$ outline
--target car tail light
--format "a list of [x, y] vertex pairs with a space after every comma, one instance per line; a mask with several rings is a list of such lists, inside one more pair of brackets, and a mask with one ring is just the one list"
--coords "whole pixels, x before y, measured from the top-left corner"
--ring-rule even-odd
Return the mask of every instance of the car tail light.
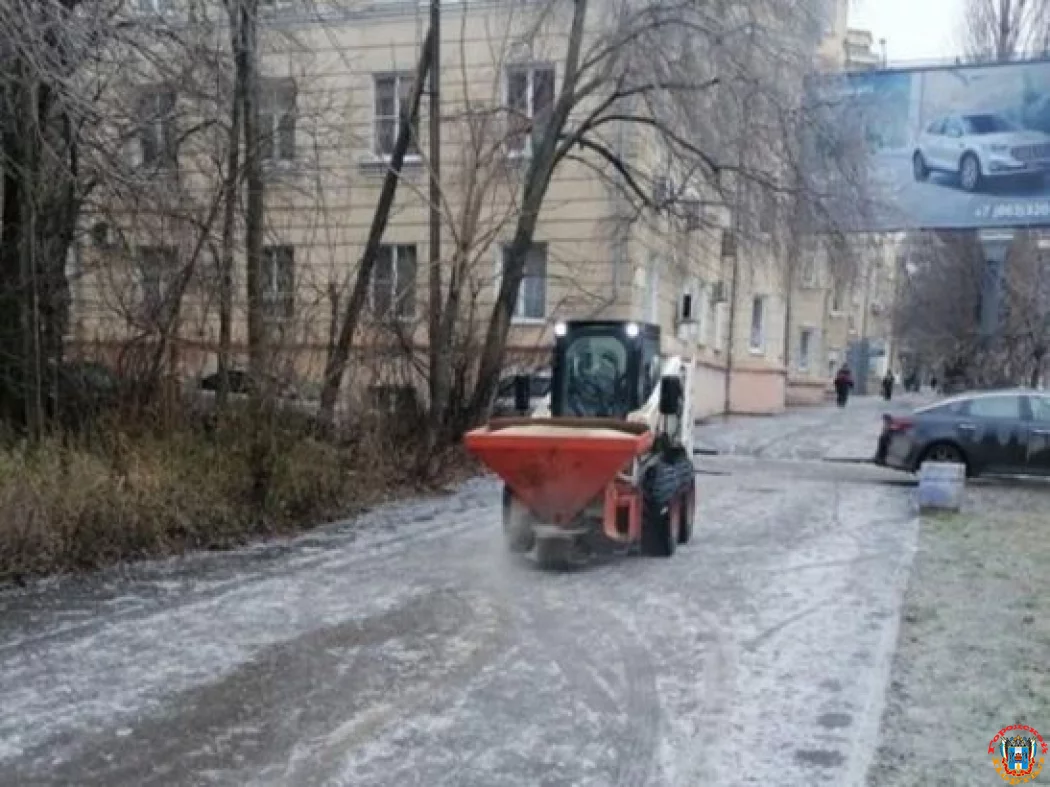
[[885, 427], [887, 432], [902, 432], [911, 429], [914, 425], [914, 419], [907, 417], [885, 416]]

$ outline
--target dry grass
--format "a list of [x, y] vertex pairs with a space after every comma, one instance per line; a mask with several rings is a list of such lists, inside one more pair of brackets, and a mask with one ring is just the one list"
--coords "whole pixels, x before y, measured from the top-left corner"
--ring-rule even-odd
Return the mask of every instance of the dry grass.
[[393, 452], [391, 439], [377, 432], [358, 434], [352, 446], [337, 446], [314, 438], [296, 429], [275, 429], [268, 433], [268, 481], [262, 501], [254, 497], [246, 421], [236, 418], [211, 434], [186, 429], [158, 436], [142, 430], [106, 431], [90, 444], [56, 439], [35, 447], [11, 446], [0, 449], [0, 581], [58, 572], [89, 570], [118, 561], [177, 553], [193, 549], [219, 549], [312, 526], [346, 516], [393, 495], [443, 483], [471, 471], [455, 452], [443, 466], [441, 476], [421, 481], [415, 474], [411, 445]]
[[881, 745], [867, 783], [873, 787], [928, 785], [979, 785], [1000, 783], [987, 752], [988, 743], [1000, 728], [1017, 723], [1035, 726], [1045, 738], [1050, 737], [1050, 668], [1046, 655], [1050, 647], [1050, 623], [1046, 601], [1050, 596], [1049, 489], [1042, 483], [993, 481], [968, 489], [969, 509], [960, 515], [923, 518], [918, 552], [906, 598], [887, 711], [884, 717]]

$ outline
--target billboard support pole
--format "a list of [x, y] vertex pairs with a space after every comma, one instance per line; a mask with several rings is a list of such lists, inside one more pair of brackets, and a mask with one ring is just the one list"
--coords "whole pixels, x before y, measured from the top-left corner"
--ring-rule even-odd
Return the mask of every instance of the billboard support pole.
[[1004, 269], [1007, 255], [1014, 237], [1014, 230], [985, 230], [978, 233], [984, 255], [985, 265], [981, 284], [980, 329], [981, 343], [986, 352], [994, 349], [1000, 332], [1000, 318]]

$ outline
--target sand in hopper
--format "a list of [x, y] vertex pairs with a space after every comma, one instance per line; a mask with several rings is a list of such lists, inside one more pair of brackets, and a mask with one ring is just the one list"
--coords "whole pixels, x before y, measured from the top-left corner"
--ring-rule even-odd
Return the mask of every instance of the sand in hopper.
[[568, 438], [579, 437], [601, 439], [635, 440], [636, 436], [630, 433], [614, 429], [602, 428], [577, 428], [562, 426], [542, 424], [507, 427], [499, 430], [499, 435], [522, 436], [564, 437]]

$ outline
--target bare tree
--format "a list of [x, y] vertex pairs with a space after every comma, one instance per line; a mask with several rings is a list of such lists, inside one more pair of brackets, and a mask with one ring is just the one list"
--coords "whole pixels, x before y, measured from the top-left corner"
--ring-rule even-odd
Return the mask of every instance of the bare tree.
[[1044, 53], [1050, 48], [1050, 5], [1044, 0], [966, 0], [961, 36], [964, 51], [968, 59], [974, 62], [1007, 61], [1025, 55]]

